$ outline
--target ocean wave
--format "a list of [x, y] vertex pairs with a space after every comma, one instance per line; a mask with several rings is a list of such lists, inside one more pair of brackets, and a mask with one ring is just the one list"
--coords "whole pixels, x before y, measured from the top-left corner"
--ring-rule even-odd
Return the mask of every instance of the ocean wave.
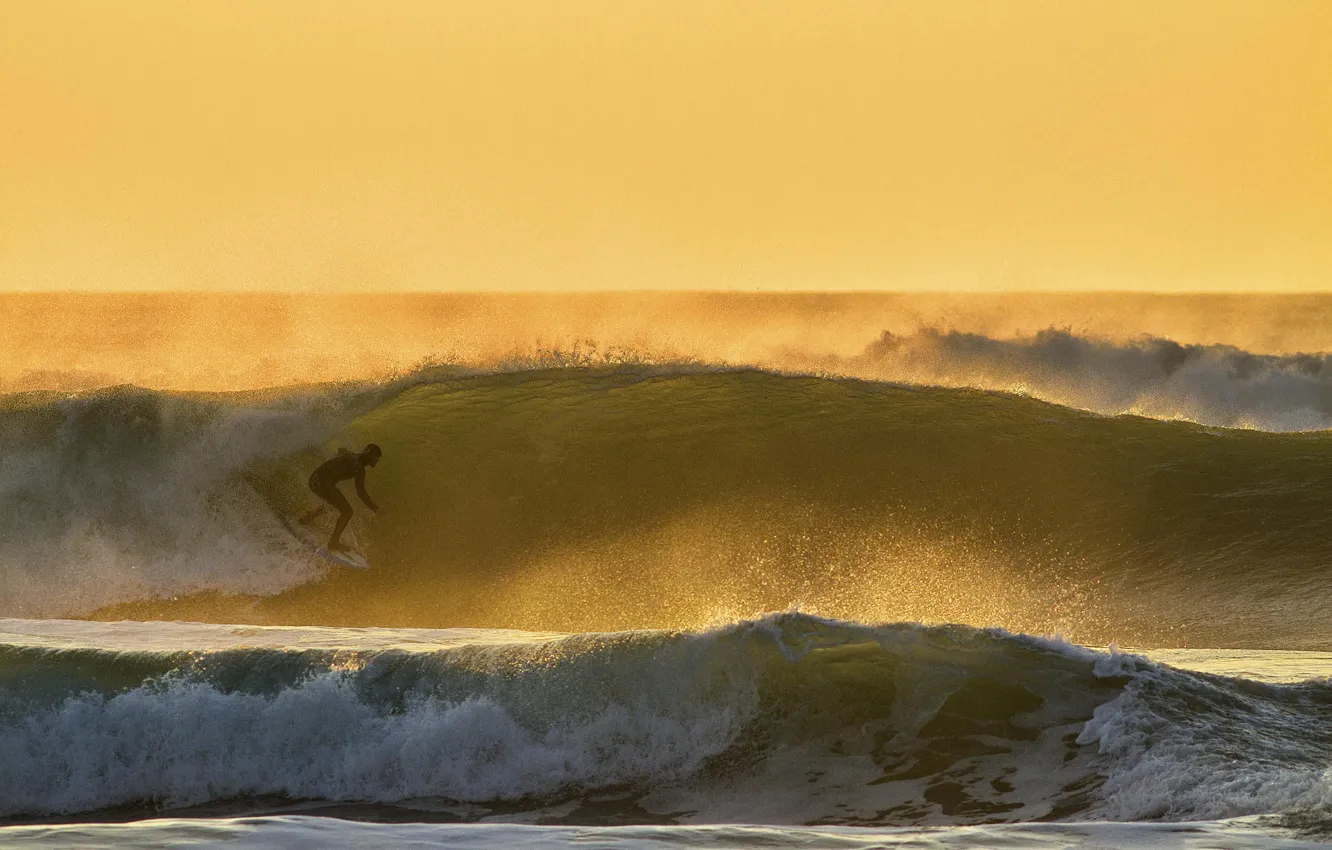
[[245, 797], [453, 807], [463, 820], [501, 813], [534, 819], [613, 809], [620, 822], [870, 824], [953, 824], [1051, 819], [1197, 819], [1277, 812], [1326, 803], [1328, 783], [1319, 765], [1332, 755], [1332, 739], [1316, 720], [1332, 703], [1327, 684], [1273, 685], [1174, 670], [1135, 656], [1099, 653], [1060, 642], [961, 627], [865, 626], [788, 613], [700, 632], [638, 632], [457, 645], [434, 651], [254, 649], [162, 654], [7, 646], [0, 669], [0, 813], [11, 818], [135, 806], [168, 811]]
[[[1011, 394], [741, 370], [623, 365], [480, 373], [444, 368], [411, 373], [389, 382], [231, 396], [178, 395], [123, 388], [70, 397], [11, 399], [0, 415], [6, 449], [0, 465], [0, 615], [422, 626], [482, 626], [574, 631], [693, 625], [791, 607], [847, 619], [961, 622], [1143, 645], [1324, 647], [1332, 616], [1313, 602], [1329, 589], [1324, 565], [1332, 558], [1332, 444], [1324, 434], [1276, 434], [1091, 414]], [[354, 520], [374, 569], [354, 576], [328, 567], [288, 534], [286, 525], [313, 505], [304, 481], [323, 456], [369, 442], [384, 446], [385, 460], [370, 474], [370, 489], [384, 509], [374, 526]]]
[[1107, 414], [1131, 413], [1166, 420], [1180, 419], [1208, 425], [1278, 431], [1325, 430], [1332, 425], [1332, 355], [1326, 353], [1258, 354], [1223, 344], [1182, 344], [1163, 337], [1144, 336], [1136, 340], [1116, 341], [1053, 328], [1025, 336], [1002, 338], [937, 328], [923, 328], [902, 335], [886, 331], [857, 357], [828, 359], [825, 366], [859, 376], [924, 384], [1009, 390], [1029, 394], [1046, 400]]

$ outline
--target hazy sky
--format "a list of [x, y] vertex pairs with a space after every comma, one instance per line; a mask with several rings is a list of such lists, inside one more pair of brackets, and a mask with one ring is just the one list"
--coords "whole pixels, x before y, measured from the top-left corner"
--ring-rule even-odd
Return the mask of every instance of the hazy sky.
[[1325, 0], [1036, 2], [673, 0], [407, 2], [238, 0], [223, 2], [0, 0], [0, 289], [533, 289], [604, 288], [1332, 290], [1332, 3]]

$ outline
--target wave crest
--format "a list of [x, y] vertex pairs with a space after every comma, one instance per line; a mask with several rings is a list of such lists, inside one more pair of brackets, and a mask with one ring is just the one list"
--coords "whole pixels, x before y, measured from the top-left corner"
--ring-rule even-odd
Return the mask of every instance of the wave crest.
[[237, 798], [267, 799], [277, 809], [306, 799], [388, 804], [471, 820], [494, 815], [546, 821], [857, 824], [950, 824], [1061, 819], [1186, 819], [1227, 817], [1313, 807], [1330, 794], [1322, 766], [1332, 754], [1332, 739], [1319, 719], [1332, 703], [1328, 684], [1272, 685], [1175, 670], [1135, 656], [1094, 652], [1057, 641], [961, 627], [868, 626], [784, 613], [698, 632], [631, 632], [517, 640], [475, 632], [461, 641], [441, 632], [445, 648], [432, 648], [415, 633], [416, 649], [235, 648], [217, 651], [168, 652], [4, 646], [0, 661], [0, 816], [85, 812], [114, 806], [205, 807]]
[[935, 328], [923, 328], [905, 335], [886, 331], [857, 357], [828, 362], [831, 367], [862, 377], [946, 386], [983, 388], [1019, 392], [1066, 405], [1107, 414], [1130, 413], [1160, 419], [1181, 419], [1208, 425], [1278, 431], [1322, 430], [1332, 426], [1332, 356], [1324, 353], [1282, 355], [1256, 354], [1228, 345], [1181, 344], [1166, 338], [1146, 336], [1134, 341], [1118, 342], [1053, 328], [1022, 337], [1002, 338]]

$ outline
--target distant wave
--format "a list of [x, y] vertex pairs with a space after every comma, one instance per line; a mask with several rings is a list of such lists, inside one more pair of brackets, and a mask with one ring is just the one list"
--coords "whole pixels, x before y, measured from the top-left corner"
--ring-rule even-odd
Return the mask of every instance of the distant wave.
[[253, 649], [169, 653], [4, 646], [0, 660], [0, 816], [87, 812], [121, 805], [176, 809], [243, 797], [443, 805], [467, 820], [494, 814], [571, 812], [586, 804], [626, 822], [740, 822], [850, 824], [947, 824], [1065, 819], [1206, 819], [1282, 811], [1326, 802], [1332, 738], [1323, 719], [1332, 702], [1328, 684], [1272, 685], [1173, 670], [1130, 655], [1096, 653], [1058, 642], [962, 627], [864, 626], [787, 614], [696, 633], [637, 632], [457, 646], [433, 651]]
[[986, 388], [1025, 393], [1054, 402], [1108, 414], [1129, 413], [1163, 419], [1183, 419], [1209, 425], [1279, 431], [1318, 430], [1332, 428], [1332, 355], [1321, 353], [1285, 355], [1254, 354], [1228, 345], [1184, 345], [1161, 337], [1145, 337], [1133, 342], [1117, 342], [1052, 328], [1029, 336], [1003, 338], [924, 327], [910, 335], [885, 332], [857, 357], [825, 359], [824, 367], [859, 376], [946, 386]]

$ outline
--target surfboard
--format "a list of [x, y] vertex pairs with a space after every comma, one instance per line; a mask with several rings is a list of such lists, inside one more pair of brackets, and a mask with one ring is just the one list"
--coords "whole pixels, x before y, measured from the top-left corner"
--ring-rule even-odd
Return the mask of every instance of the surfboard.
[[355, 569], [369, 569], [369, 564], [353, 540], [352, 549], [348, 550], [331, 552], [322, 544], [315, 549], [315, 554], [330, 562]]
[[284, 523], [290, 533], [317, 556], [332, 563], [355, 569], [369, 569], [370, 565], [362, 552], [354, 534], [350, 528], [346, 529], [343, 534], [343, 541], [351, 547], [349, 550], [330, 552], [325, 546], [326, 534], [293, 521]]

